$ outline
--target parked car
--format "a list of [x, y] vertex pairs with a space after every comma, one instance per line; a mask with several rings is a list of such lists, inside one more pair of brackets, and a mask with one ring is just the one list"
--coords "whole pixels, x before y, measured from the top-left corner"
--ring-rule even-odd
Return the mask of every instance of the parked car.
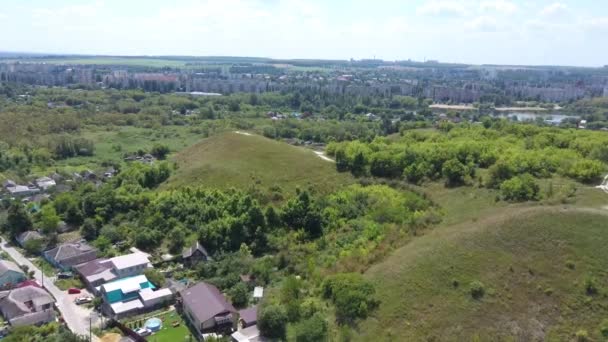
[[152, 331], [146, 328], [139, 328], [135, 330], [135, 334], [136, 333], [140, 336], [148, 336], [152, 334]]
[[57, 278], [60, 279], [68, 279], [73, 277], [73, 274], [70, 272], [60, 272], [62, 273], [58, 273]]
[[68, 290], [68, 294], [80, 294], [81, 292], [81, 290], [77, 288], [69, 288]]
[[90, 303], [93, 301], [93, 298], [89, 296], [82, 296], [84, 297], [79, 297], [74, 300], [75, 304], [79, 305], [83, 304]]

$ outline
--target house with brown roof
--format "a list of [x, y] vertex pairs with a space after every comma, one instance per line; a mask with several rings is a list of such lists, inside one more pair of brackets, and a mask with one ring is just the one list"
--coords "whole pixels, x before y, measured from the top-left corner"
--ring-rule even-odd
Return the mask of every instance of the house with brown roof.
[[43, 253], [44, 258], [52, 264], [63, 270], [71, 270], [73, 266], [93, 260], [97, 258], [97, 250], [84, 242], [67, 242]]
[[230, 332], [235, 324], [237, 311], [225, 298], [215, 286], [204, 282], [201, 282], [191, 287], [180, 291], [182, 309], [185, 315], [192, 325], [200, 335], [209, 332]]
[[257, 324], [258, 305], [251, 307], [239, 311], [239, 326], [241, 329], [249, 327]]
[[42, 240], [43, 236], [37, 231], [33, 230], [29, 231], [26, 231], [20, 234], [16, 237], [16, 240], [21, 247], [25, 247], [25, 243], [28, 241], [33, 240]]
[[13, 326], [34, 325], [38, 325], [50, 322], [55, 320], [55, 312], [53, 308], [54, 298], [45, 290], [36, 286], [26, 286], [7, 291], [0, 292], [0, 312], [5, 319]]
[[18, 266], [14, 262], [6, 260], [0, 260], [0, 289], [9, 289], [14, 287], [18, 284], [28, 279], [22, 269]]
[[185, 264], [193, 265], [201, 261], [207, 261], [211, 259], [208, 253], [204, 247], [197, 241], [193, 245], [184, 249], [182, 253], [182, 259]]

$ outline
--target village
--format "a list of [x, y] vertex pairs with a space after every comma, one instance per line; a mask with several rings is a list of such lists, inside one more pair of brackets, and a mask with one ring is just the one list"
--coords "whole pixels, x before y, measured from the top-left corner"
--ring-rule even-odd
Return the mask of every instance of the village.
[[[0, 249], [0, 313], [3, 319], [0, 334], [8, 334], [9, 328], [30, 325], [38, 326], [50, 322], [60, 322], [76, 333], [97, 341], [111, 328], [120, 330], [120, 341], [143, 341], [154, 336], [154, 341], [203, 340], [227, 336], [238, 342], [263, 341], [257, 326], [257, 304], [264, 296], [264, 288], [257, 285], [252, 275], [243, 274], [240, 279], [250, 291], [250, 306], [237, 310], [215, 286], [206, 282], [194, 282], [187, 279], [172, 279], [173, 268], [195, 267], [198, 263], [213, 263], [212, 259], [204, 246], [197, 242], [184, 248], [181, 255], [166, 255], [153, 261], [151, 255], [131, 246], [127, 253], [108, 258], [101, 257], [98, 250], [76, 234], [70, 234], [75, 229], [61, 220], [57, 228], [60, 235], [78, 237], [50, 244], [39, 230], [31, 230], [21, 233], [12, 240], [4, 237]], [[37, 178], [26, 184], [21, 184], [8, 180], [1, 185], [5, 199], [23, 201], [32, 212], [40, 210], [40, 204], [58, 192], [69, 191], [71, 182], [89, 182], [99, 184], [115, 176], [117, 172], [113, 167], [96, 173], [90, 170], [72, 174], [68, 177], [57, 174]], [[126, 156], [125, 161], [154, 162], [153, 156]]]

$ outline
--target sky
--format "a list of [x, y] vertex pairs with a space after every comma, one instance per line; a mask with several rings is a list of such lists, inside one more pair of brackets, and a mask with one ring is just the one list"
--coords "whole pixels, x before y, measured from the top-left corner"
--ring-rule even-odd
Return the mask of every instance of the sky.
[[388, 60], [438, 60], [444, 62], [484, 64], [557, 65], [600, 66], [608, 64], [608, 0], [547, 1], [487, 0], [257, 0], [107, 0], [90, 1], [69, 0], [0, 0], [0, 51], [72, 54], [234, 56], [284, 58], [354, 59], [373, 58]]

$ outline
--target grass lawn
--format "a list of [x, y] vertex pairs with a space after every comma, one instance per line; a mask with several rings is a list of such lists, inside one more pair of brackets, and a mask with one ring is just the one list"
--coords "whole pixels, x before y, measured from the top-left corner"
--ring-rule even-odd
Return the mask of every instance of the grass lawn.
[[55, 281], [55, 284], [59, 289], [64, 291], [70, 288], [77, 288], [81, 289], [84, 288], [84, 284], [82, 282], [79, 278], [72, 278], [70, 279], [59, 279]]
[[[600, 340], [599, 325], [608, 315], [608, 270], [608, 234], [606, 226], [608, 211], [601, 209], [560, 206], [506, 207], [476, 221], [467, 221], [448, 227], [440, 227], [402, 247], [391, 256], [368, 271], [365, 276], [375, 283], [381, 304], [371, 317], [361, 323], [356, 340], [366, 341], [423, 340], [449, 341], [492, 340], [570, 340], [579, 329], [586, 329], [594, 340]], [[484, 286], [485, 294], [479, 299], [471, 298], [471, 285], [472, 281], [480, 281]], [[597, 289], [597, 294], [588, 295], [585, 284], [591, 278]]]
[[[147, 340], [153, 342], [171, 342], [190, 341], [190, 336], [192, 341], [197, 341], [191, 334], [187, 326], [179, 314], [175, 311], [171, 311], [163, 314], [152, 316], [146, 315], [146, 317], [153, 317], [160, 318], [163, 322], [161, 330], [146, 338]], [[176, 321], [180, 323], [178, 327], [173, 327], [172, 323]]]
[[326, 193], [355, 181], [349, 173], [337, 173], [334, 163], [323, 160], [315, 155], [313, 151], [256, 135], [245, 135], [232, 132], [210, 137], [186, 149], [175, 156], [175, 160], [179, 168], [163, 187], [170, 188], [191, 185], [199, 185], [222, 188], [247, 188], [257, 183], [260, 188], [268, 188], [276, 186], [287, 192], [293, 192], [296, 187], [305, 188], [311, 187], [319, 192]]
[[42, 257], [38, 257], [34, 259], [33, 258], [32, 263], [42, 270], [45, 276], [52, 277], [56, 276], [56, 273], [59, 271], [55, 267], [43, 258]]

